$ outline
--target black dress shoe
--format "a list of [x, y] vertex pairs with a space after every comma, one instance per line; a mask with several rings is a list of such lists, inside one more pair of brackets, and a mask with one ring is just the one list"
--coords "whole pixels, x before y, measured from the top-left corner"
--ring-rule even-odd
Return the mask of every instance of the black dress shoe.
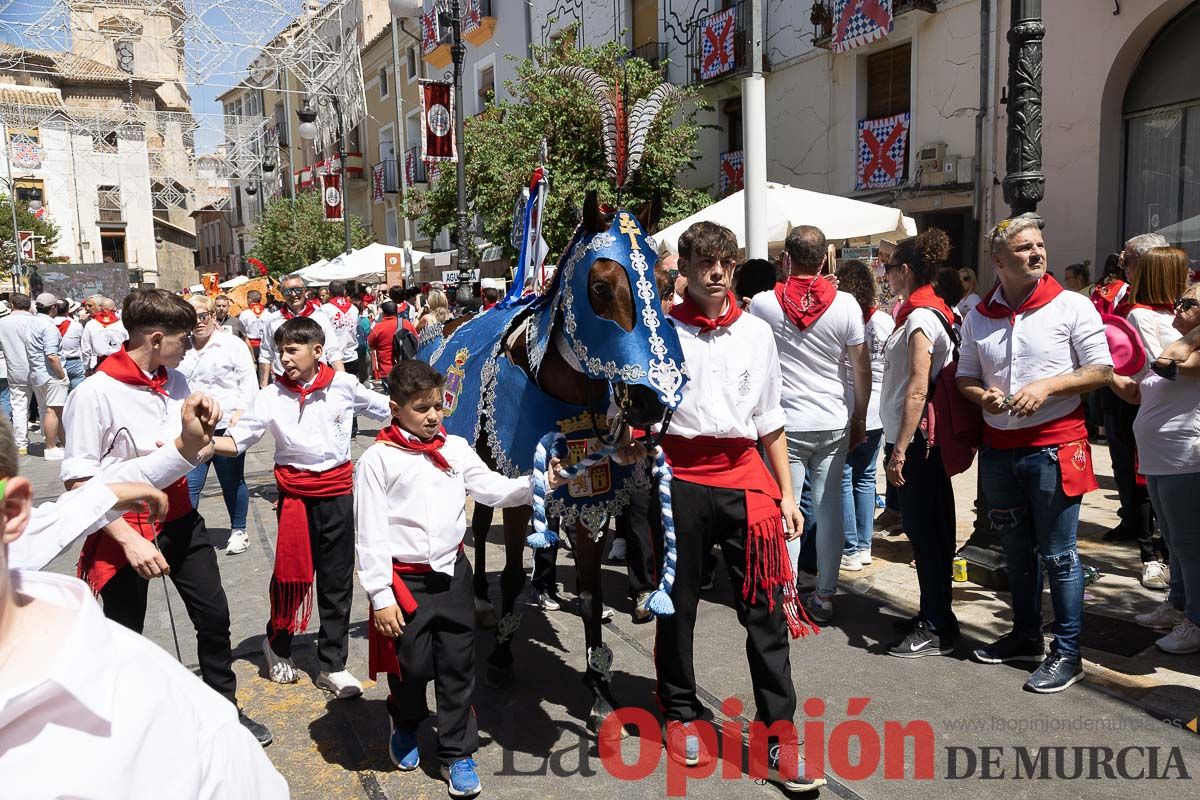
[[1018, 661], [1041, 662], [1045, 655], [1045, 646], [1043, 640], [1039, 637], [1035, 639], [1024, 639], [1010, 632], [993, 643], [973, 651], [974, 658], [983, 663], [994, 664]]
[[1059, 692], [1082, 680], [1084, 675], [1081, 658], [1053, 651], [1035, 672], [1028, 679], [1023, 688], [1027, 691], [1046, 694]]
[[261, 746], [266, 747], [273, 742], [273, 737], [269, 729], [265, 726], [255, 721], [249, 717], [240, 709], [238, 711], [238, 722], [251, 733]]

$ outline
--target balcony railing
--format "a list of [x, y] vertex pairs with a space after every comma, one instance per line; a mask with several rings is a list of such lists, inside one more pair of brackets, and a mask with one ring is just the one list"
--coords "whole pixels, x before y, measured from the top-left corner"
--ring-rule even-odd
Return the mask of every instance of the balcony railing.
[[409, 186], [418, 183], [424, 183], [428, 182], [428, 172], [426, 163], [422, 160], [419, 146], [406, 150], [404, 164], [406, 172], [406, 181]]
[[667, 43], [658, 41], [645, 43], [632, 49], [633, 56], [643, 59], [653, 67], [659, 69], [664, 68], [667, 57]]
[[[719, 81], [746, 71], [747, 67], [746, 39], [749, 20], [747, 2], [740, 0], [729, 7], [698, 18], [692, 23], [688, 54], [688, 75], [692, 84], [705, 84]], [[764, 70], [766, 57], [764, 52]]]
[[382, 166], [383, 186], [383, 191], [387, 193], [398, 193], [400, 189], [399, 175], [395, 159], [386, 159], [376, 164], [376, 168]]

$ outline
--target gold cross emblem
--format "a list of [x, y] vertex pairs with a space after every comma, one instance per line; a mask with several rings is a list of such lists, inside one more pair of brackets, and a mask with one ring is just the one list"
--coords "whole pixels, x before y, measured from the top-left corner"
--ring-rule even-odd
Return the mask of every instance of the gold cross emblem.
[[623, 235], [628, 235], [630, 240], [630, 245], [633, 250], [640, 251], [640, 245], [636, 237], [640, 231], [637, 222], [626, 212], [622, 212], [620, 216], [619, 225], [619, 233]]

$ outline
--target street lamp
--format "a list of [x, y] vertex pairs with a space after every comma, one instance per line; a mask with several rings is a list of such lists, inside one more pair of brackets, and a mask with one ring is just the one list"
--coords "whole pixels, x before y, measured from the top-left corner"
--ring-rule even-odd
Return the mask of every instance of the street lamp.
[[[352, 251], [350, 217], [347, 200], [348, 196], [348, 185], [346, 169], [346, 137], [344, 121], [340, 103], [336, 95], [319, 95], [318, 104], [332, 106], [336, 116], [338, 135], [338, 151], [341, 199], [344, 228], [344, 251], [347, 255]], [[296, 112], [300, 123], [298, 130], [300, 137], [310, 141], [316, 138], [318, 131], [316, 123], [317, 113], [306, 96], [304, 106]]]

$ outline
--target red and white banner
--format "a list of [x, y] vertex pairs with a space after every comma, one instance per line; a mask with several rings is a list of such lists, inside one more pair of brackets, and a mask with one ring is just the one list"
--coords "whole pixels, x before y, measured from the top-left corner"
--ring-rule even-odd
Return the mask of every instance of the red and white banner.
[[744, 162], [743, 151], [739, 150], [722, 153], [720, 159], [719, 192], [722, 197], [744, 189]]
[[420, 106], [422, 123], [421, 143], [423, 160], [429, 162], [457, 160], [453, 118], [454, 98], [454, 89], [451, 83], [431, 81], [425, 81], [421, 83]]
[[372, 172], [372, 199], [374, 204], [383, 204], [385, 201], [385, 189], [384, 185], [385, 179], [385, 165], [383, 162], [374, 165]]
[[735, 34], [737, 18], [735, 8], [730, 8], [707, 16], [701, 24], [701, 61], [699, 69], [699, 79], [707, 81], [734, 69], [736, 65]]
[[865, 120], [858, 123], [858, 145], [856, 190], [887, 188], [903, 185], [907, 153], [907, 138], [911, 114], [905, 113], [875, 120]]
[[833, 8], [833, 14], [835, 23], [831, 48], [835, 52], [844, 52], [864, 45], [884, 37], [893, 31], [894, 25], [893, 5], [892, 0], [837, 0]]
[[36, 258], [34, 232], [32, 231], [19, 231], [18, 234], [22, 259], [30, 262]]
[[436, 9], [432, 9], [427, 13], [423, 13], [421, 17], [421, 27], [422, 39], [421, 43], [423, 55], [427, 55], [437, 48], [440, 44], [441, 32], [438, 20], [438, 13]]
[[321, 187], [325, 221], [343, 221], [343, 195], [341, 190], [340, 175], [336, 173], [321, 174]]

